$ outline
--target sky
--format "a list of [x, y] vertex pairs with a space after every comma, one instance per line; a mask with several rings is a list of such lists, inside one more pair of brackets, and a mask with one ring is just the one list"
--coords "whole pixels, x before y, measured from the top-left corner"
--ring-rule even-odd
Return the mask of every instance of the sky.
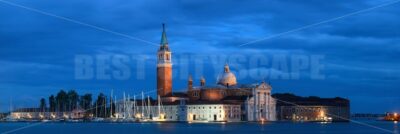
[[[61, 89], [68, 90], [74, 89], [80, 93], [91, 93], [95, 95], [101, 92], [108, 94], [112, 91], [119, 96], [124, 92], [132, 94], [153, 91], [156, 87], [156, 55], [161, 36], [161, 24], [165, 23], [169, 45], [172, 51], [174, 76], [173, 87], [174, 91], [186, 91], [186, 81], [189, 74], [193, 75], [196, 86], [201, 76], [205, 77], [208, 85], [214, 84], [225, 63], [229, 63], [233, 72], [237, 75], [238, 83], [258, 83], [267, 80], [273, 87], [272, 93], [284, 93], [288, 92], [303, 96], [340, 97], [351, 99], [351, 113], [380, 113], [396, 111], [400, 112], [399, 101], [400, 63], [398, 59], [400, 55], [400, 3], [384, 4], [393, 1], [387, 0], [331, 0], [327, 1], [315, 0], [300, 1], [296, 0], [252, 0], [244, 1], [222, 0], [175, 0], [167, 1], [145, 0], [141, 1], [103, 0], [68, 0], [63, 1], [41, 0], [9, 0], [0, 2], [0, 111], [8, 111], [11, 103], [14, 107], [25, 107], [38, 106], [40, 98], [55, 94]], [[100, 59], [121, 56], [125, 58], [130, 77], [122, 78], [115, 75], [108, 77], [95, 72], [93, 77], [82, 79], [77, 76], [80, 63], [78, 59], [86, 56], [94, 62], [92, 69], [98, 70], [104, 67]], [[292, 57], [301, 56], [309, 59], [309, 66], [299, 72], [300, 78], [277, 78], [265, 76], [254, 77], [242, 75], [266, 71], [273, 75], [290, 73], [294, 70], [281, 70], [274, 68], [274, 57], [284, 55], [289, 62]], [[311, 78], [316, 65], [310, 61], [314, 57], [322, 57], [319, 61], [322, 66], [319, 72], [322, 78]], [[250, 66], [252, 57], [265, 56], [267, 61], [271, 61], [269, 65]], [[112, 66], [110, 70], [119, 70], [121, 66]]]

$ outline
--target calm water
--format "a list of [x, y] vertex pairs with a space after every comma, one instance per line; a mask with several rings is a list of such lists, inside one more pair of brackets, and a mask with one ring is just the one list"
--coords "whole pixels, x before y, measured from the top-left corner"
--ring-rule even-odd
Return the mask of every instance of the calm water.
[[[51, 123], [46, 123], [41, 124], [27, 123], [0, 123], [0, 131], [1, 133], [26, 126], [34, 124], [34, 125], [28, 128], [19, 130], [13, 133], [27, 134], [25, 133], [40, 134], [87, 134], [91, 133], [100, 134], [112, 134], [116, 133], [121, 134], [131, 134], [162, 133], [194, 134], [228, 133], [232, 134], [253, 133], [267, 133], [269, 134], [274, 133], [278, 134], [287, 133], [301, 133], [305, 134], [316, 133], [330, 134], [337, 133], [344, 134], [342, 133], [361, 134], [370, 134], [389, 133], [384, 131], [377, 129], [354, 123], [330, 123], [326, 124], [318, 123], [299, 123], [283, 122], [265, 123], [267, 124], [249, 123], [205, 124], [172, 123]], [[396, 124], [392, 122], [381, 122], [373, 121], [371, 122], [365, 122], [371, 125], [386, 129], [392, 131], [397, 134], [399, 133], [400, 124]]]

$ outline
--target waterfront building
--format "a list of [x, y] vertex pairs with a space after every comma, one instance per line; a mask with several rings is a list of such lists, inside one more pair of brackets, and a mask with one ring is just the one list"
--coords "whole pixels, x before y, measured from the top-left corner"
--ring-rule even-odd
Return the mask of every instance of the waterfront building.
[[202, 121], [206, 121], [211, 122], [209, 121], [216, 122], [237, 122], [241, 121], [241, 106], [238, 104], [227, 104], [229, 103], [224, 104], [220, 103], [212, 104], [202, 103], [198, 103], [200, 104], [193, 104], [187, 105], [188, 114], [187, 115], [187, 120], [190, 122]]
[[[159, 102], [150, 98], [149, 100], [144, 100], [143, 104], [141, 100], [131, 100], [128, 102], [132, 104], [132, 110], [122, 110], [123, 108], [117, 108], [121, 110], [116, 111], [117, 118], [122, 119], [135, 119], [145, 121], [149, 120], [156, 121], [172, 121], [195, 122], [237, 122], [241, 121], [241, 105], [237, 104], [223, 103], [214, 102], [216, 103], [206, 102], [193, 102], [189, 103], [183, 100], [170, 103], [168, 102], [162, 102], [158, 104]], [[124, 107], [122, 102], [117, 104], [118, 107]]]
[[50, 111], [47, 107], [46, 109], [36, 108], [19, 108], [21, 109], [17, 109], [11, 112], [10, 115], [12, 119], [21, 120], [32, 120], [51, 119], [81, 119], [85, 117], [85, 111], [81, 109], [75, 109], [71, 111], [50, 112]]
[[335, 98], [330, 98], [308, 97], [302, 97], [291, 94], [273, 94], [277, 101], [277, 110], [278, 120], [305, 121], [328, 121], [341, 122], [345, 122], [349, 121], [350, 117], [350, 107], [349, 100], [342, 98], [337, 97]]

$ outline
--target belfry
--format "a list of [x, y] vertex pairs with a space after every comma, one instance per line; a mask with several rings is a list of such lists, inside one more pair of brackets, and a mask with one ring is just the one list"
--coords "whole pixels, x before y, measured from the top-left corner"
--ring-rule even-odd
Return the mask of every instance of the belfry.
[[172, 67], [171, 56], [171, 52], [168, 45], [168, 42], [165, 29], [165, 24], [163, 24], [163, 28], [161, 40], [159, 49], [157, 55], [157, 94], [161, 97], [169, 95], [173, 94], [172, 93]]

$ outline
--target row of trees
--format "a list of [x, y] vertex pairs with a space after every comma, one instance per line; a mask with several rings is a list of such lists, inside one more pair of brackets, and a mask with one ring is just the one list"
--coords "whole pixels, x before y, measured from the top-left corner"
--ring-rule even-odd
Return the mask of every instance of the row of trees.
[[[110, 97], [110, 101], [107, 101], [107, 96], [106, 96], [102, 93], [99, 94], [96, 101], [93, 102], [92, 96], [93, 95], [88, 93], [83, 95], [79, 95], [75, 90], [71, 90], [67, 92], [63, 90], [61, 90], [55, 95], [57, 96], [51, 95], [48, 99], [49, 108], [47, 105], [45, 98], [40, 99], [40, 109], [43, 111], [47, 111], [46, 109], [51, 112], [69, 112], [75, 109], [79, 108], [85, 110], [87, 114], [92, 114], [96, 117], [109, 117], [111, 113], [109, 112], [110, 110], [109, 103], [107, 106], [107, 102], [112, 102]], [[113, 104], [113, 110], [111, 111], [115, 111], [115, 104], [111, 103]]]

